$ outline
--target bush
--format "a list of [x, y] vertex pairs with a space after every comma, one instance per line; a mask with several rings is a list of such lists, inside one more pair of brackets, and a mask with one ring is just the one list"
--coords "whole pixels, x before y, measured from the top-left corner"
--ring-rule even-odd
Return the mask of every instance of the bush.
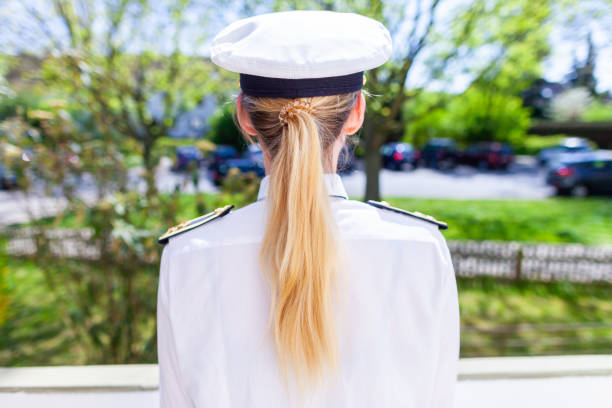
[[[522, 143], [530, 124], [530, 111], [522, 105], [522, 100], [518, 97], [501, 93], [493, 92], [476, 87], [469, 89], [462, 94], [454, 97], [441, 108], [435, 109], [425, 114], [415, 121], [408, 123], [405, 134], [408, 141], [415, 141], [418, 146], [431, 137], [450, 137], [464, 143], [494, 140], [518, 145]], [[421, 107], [413, 106], [414, 110], [418, 111]]]
[[8, 267], [4, 266], [0, 266], [0, 325], [2, 325], [6, 319], [9, 305], [10, 301], [9, 296], [10, 294], [7, 282], [8, 271]]
[[538, 153], [541, 149], [553, 147], [559, 145], [565, 138], [570, 136], [560, 134], [558, 135], [541, 136], [539, 135], [530, 135], [526, 136], [522, 143], [515, 145], [515, 151], [517, 154], [534, 155]]
[[31, 93], [20, 93], [12, 97], [0, 94], [0, 121], [15, 116], [23, 116], [28, 109], [35, 109], [40, 106], [41, 98], [38, 96]]
[[582, 115], [582, 120], [586, 122], [612, 121], [612, 105], [603, 103], [599, 101], [593, 101], [585, 110]]
[[592, 101], [591, 93], [585, 88], [579, 87], [566, 90], [554, 98], [550, 107], [550, 115], [554, 121], [575, 121], [580, 119]]
[[[158, 162], [160, 158], [165, 157], [175, 158], [176, 154], [176, 149], [181, 146], [195, 145], [201, 152], [205, 154], [215, 149], [215, 144], [208, 140], [204, 139], [177, 139], [169, 137], [162, 137], [157, 140], [154, 149], [153, 155], [156, 162]], [[135, 163], [142, 162], [142, 157], [133, 157], [131, 158]]]
[[229, 145], [234, 147], [240, 151], [245, 150], [247, 145], [242, 135], [234, 122], [233, 115], [233, 103], [225, 103], [222, 107], [211, 119], [211, 128], [208, 135], [208, 139], [214, 143], [220, 145]]

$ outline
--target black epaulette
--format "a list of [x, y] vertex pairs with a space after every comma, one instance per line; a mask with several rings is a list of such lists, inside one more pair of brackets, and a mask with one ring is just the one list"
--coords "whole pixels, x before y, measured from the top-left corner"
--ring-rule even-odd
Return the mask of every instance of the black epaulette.
[[193, 229], [200, 226], [213, 220], [227, 215], [234, 206], [232, 205], [226, 205], [226, 206], [218, 208], [212, 212], [207, 214], [188, 221], [182, 223], [170, 228], [162, 235], [157, 239], [160, 244], [167, 244], [170, 238], [182, 233]]
[[368, 204], [378, 208], [389, 210], [394, 212], [406, 215], [411, 216], [418, 219], [429, 222], [438, 226], [442, 230], [448, 229], [448, 225], [444, 222], [437, 220], [432, 216], [415, 211], [411, 212], [398, 208], [390, 206], [386, 201], [380, 201], [368, 200], [367, 203]]

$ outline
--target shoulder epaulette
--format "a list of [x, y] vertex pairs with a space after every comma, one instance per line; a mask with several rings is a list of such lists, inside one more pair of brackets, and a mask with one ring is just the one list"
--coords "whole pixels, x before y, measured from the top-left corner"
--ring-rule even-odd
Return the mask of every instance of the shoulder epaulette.
[[158, 239], [159, 244], [166, 244], [170, 240], [168, 239], [177, 235], [195, 228], [207, 223], [213, 220], [227, 215], [234, 206], [232, 205], [228, 205], [223, 207], [218, 208], [212, 212], [207, 214], [188, 221], [182, 223], [170, 228], [162, 235]]
[[402, 209], [390, 206], [386, 201], [380, 201], [368, 200], [367, 203], [368, 204], [378, 208], [389, 210], [394, 212], [406, 215], [437, 225], [439, 229], [444, 230], [448, 229], [448, 225], [444, 222], [437, 220], [432, 216], [415, 211], [410, 212]]

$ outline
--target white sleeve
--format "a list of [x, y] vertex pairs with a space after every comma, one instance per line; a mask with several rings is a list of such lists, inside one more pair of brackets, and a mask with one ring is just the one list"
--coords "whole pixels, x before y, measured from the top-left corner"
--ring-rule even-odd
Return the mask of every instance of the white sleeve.
[[460, 337], [460, 324], [457, 288], [454, 270], [446, 243], [445, 241], [443, 247], [445, 262], [444, 281], [441, 292], [437, 336], [435, 343], [437, 350], [437, 360], [434, 384], [434, 393], [431, 408], [449, 408], [454, 406], [454, 396], [457, 377]]
[[168, 310], [169, 286], [168, 287], [170, 269], [169, 264], [170, 253], [169, 244], [167, 244], [163, 251], [161, 261], [158, 289], [157, 306], [157, 336], [159, 379], [160, 408], [185, 407], [194, 407], [188, 396], [184, 388], [184, 384], [181, 379], [181, 374], [178, 362], [174, 338]]

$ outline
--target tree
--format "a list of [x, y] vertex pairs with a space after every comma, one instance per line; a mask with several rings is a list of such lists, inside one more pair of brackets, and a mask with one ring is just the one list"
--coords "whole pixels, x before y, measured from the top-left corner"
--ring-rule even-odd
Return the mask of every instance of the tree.
[[234, 121], [233, 114], [233, 104], [225, 104], [210, 121], [211, 127], [208, 136], [212, 142], [218, 145], [230, 145], [241, 151], [246, 148], [246, 143], [243, 136], [238, 129], [237, 125]]
[[570, 73], [568, 81], [574, 88], [583, 88], [588, 90], [591, 96], [597, 96], [597, 80], [595, 76], [595, 71], [597, 55], [591, 32], [587, 36], [587, 55], [583, 63], [581, 63], [575, 58], [573, 66], [573, 72]]
[[567, 90], [555, 97], [550, 106], [550, 115], [554, 121], [579, 121], [585, 111], [592, 102], [592, 97], [588, 89], [580, 87], [578, 88], [572, 88]]
[[[219, 194], [215, 196], [180, 197], [178, 192], [147, 197], [134, 188], [120, 190], [116, 188], [127, 184], [126, 157], [119, 144], [108, 144], [98, 133], [88, 112], [71, 111], [71, 106], [60, 100], [52, 100], [27, 109], [18, 109], [17, 115], [0, 121], [0, 153], [4, 153], [9, 146], [17, 152], [9, 157], [2, 155], [2, 164], [19, 176], [19, 183], [25, 193], [36, 193], [40, 181], [44, 182], [45, 196], [60, 196], [62, 205], [58, 213], [46, 219], [34, 219], [27, 225], [0, 229], [0, 344], [9, 347], [10, 352], [0, 354], [0, 364], [39, 363], [130, 363], [155, 361], [155, 314], [157, 281], [161, 249], [156, 238], [170, 226], [208, 212], [229, 202], [239, 207], [256, 200], [258, 183], [252, 176], [229, 175]], [[26, 239], [31, 239], [35, 251], [23, 253], [11, 251], [8, 255], [37, 266], [44, 278], [46, 297], [36, 300], [36, 309], [3, 313], [7, 298], [2, 284], [5, 262], [8, 258], [3, 252], [7, 241], [23, 240], [24, 234]], [[68, 347], [70, 360], [61, 360], [54, 352], [64, 352]], [[42, 322], [34, 326], [26, 316], [42, 317]], [[96, 181], [89, 187], [83, 187], [82, 180], [91, 179], [92, 174]], [[14, 347], [20, 343], [27, 343], [28, 347]], [[28, 161], [22, 160], [23, 155], [28, 155]]]
[[565, 48], [573, 49], [574, 53], [577, 49], [584, 48], [586, 52], [584, 58], [580, 58], [575, 55], [572, 68], [566, 79], [573, 87], [583, 87], [589, 90], [591, 96], [597, 96], [599, 92], [597, 88], [597, 79], [596, 75], [598, 59], [603, 63], [598, 54], [605, 54], [598, 52], [605, 50], [612, 40], [612, 32], [609, 22], [612, 15], [612, 0], [563, 0], [556, 5], [554, 10], [555, 28], [555, 33], [563, 40]]
[[[548, 32], [547, 22], [550, 12], [550, 2], [546, 0], [476, 0], [459, 4], [446, 0], [387, 1], [371, 0], [334, 2], [329, 1], [277, 2], [277, 8], [321, 8], [339, 11], [353, 11], [380, 20], [390, 31], [394, 44], [394, 52], [390, 62], [367, 73], [366, 87], [375, 97], [369, 100], [362, 138], [365, 148], [366, 184], [365, 199], [379, 199], [379, 171], [381, 167], [380, 148], [387, 141], [400, 138], [407, 122], [415, 119], [403, 107], [405, 103], [421, 94], [428, 83], [435, 82], [443, 88], [449, 89], [454, 77], [461, 76], [469, 84], [494, 84], [497, 91], [509, 92], [526, 87], [539, 70], [539, 63], [548, 52], [546, 37]], [[430, 110], [446, 102], [442, 97]]]
[[[204, 95], [213, 92], [223, 93], [228, 87], [225, 74], [219, 71], [204, 57], [187, 55], [184, 37], [189, 36], [189, 48], [192, 52], [200, 47], [208, 34], [205, 29], [207, 8], [205, 4], [185, 0], [161, 3], [138, 0], [130, 0], [95, 2], [91, 1], [51, 0], [50, 6], [22, 4], [30, 18], [24, 21], [23, 31], [34, 31], [45, 39], [39, 52], [43, 54], [42, 79], [46, 82], [49, 91], [70, 95], [71, 102], [90, 112], [99, 132], [105, 135], [107, 143], [122, 144], [128, 139], [143, 157], [147, 197], [155, 196], [154, 169], [157, 163], [152, 153], [157, 140], [167, 134], [180, 112], [193, 108]], [[17, 49], [29, 49], [29, 44], [22, 44], [15, 38]], [[60, 26], [52, 25], [51, 21], [59, 22]], [[208, 80], [214, 73], [215, 81]], [[105, 30], [95, 29], [102, 26]]]
[[[529, 109], [523, 107], [521, 98], [497, 92], [492, 93], [487, 90], [473, 86], [460, 95], [444, 96], [446, 99], [443, 107], [425, 112], [409, 112], [408, 115], [420, 118], [406, 123], [406, 138], [420, 147], [431, 137], [451, 137], [465, 144], [474, 142], [495, 140], [516, 145], [521, 145], [529, 127]], [[435, 103], [430, 100], [420, 101], [420, 99], [431, 99], [439, 96], [425, 93], [406, 105], [405, 109], [426, 109]]]
[[[0, 119], [0, 148], [22, 149], [17, 157], [0, 159], [18, 175], [24, 194], [35, 194], [42, 185], [46, 196], [59, 196], [60, 211], [49, 220], [32, 220], [31, 228], [37, 252], [32, 258], [45, 274], [47, 284], [58, 300], [57, 306], [76, 347], [81, 350], [79, 363], [153, 362], [155, 358], [155, 292], [160, 250], [155, 236], [179, 221], [177, 194], [163, 195], [156, 192], [154, 175], [158, 157], [153, 152], [157, 142], [166, 135], [180, 113], [193, 107], [209, 92], [223, 93], [233, 85], [207, 59], [185, 48], [181, 38], [188, 36], [193, 49], [207, 36], [205, 15], [210, 13], [206, 4], [182, 0], [163, 4], [141, 0], [106, 0], [102, 2], [55, 0], [40, 3], [17, 3], [31, 18], [18, 20], [24, 36], [14, 35], [10, 38], [16, 51], [37, 51], [36, 68], [25, 73], [42, 83], [44, 93], [33, 104], [22, 106], [18, 95]], [[141, 170], [146, 182], [143, 195], [129, 176], [136, 170]], [[27, 40], [30, 32], [45, 39], [37, 50], [32, 50]], [[198, 195], [195, 206], [209, 212], [211, 204]], [[132, 155], [139, 156], [143, 169], [129, 169]], [[61, 234], [67, 253], [57, 252], [57, 234]], [[31, 155], [31, 160], [21, 161], [21, 153]], [[83, 180], [93, 180], [85, 189]], [[66, 229], [67, 224], [74, 225], [75, 230]]]

